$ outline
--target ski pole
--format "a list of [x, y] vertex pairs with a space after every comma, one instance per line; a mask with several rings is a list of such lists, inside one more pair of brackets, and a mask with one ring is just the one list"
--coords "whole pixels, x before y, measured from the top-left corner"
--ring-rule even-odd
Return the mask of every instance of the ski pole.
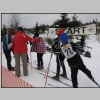
[[[49, 74], [49, 71], [51, 60], [53, 53], [54, 52], [51, 52], [51, 56], [50, 59], [47, 70], [47, 75], [45, 75], [46, 77], [45, 86], [43, 87], [46, 87], [48, 74]], [[44, 78], [45, 78], [45, 77], [44, 76]]]
[[30, 47], [30, 51], [28, 50], [30, 53], [30, 58], [31, 70], [32, 68], [32, 64], [31, 53], [31, 45]]
[[94, 80], [91, 80], [97, 85], [100, 89], [100, 85]]
[[31, 68], [32, 70], [32, 63], [31, 54], [31, 50], [30, 53], [30, 58]]
[[[32, 61], [36, 62], [32, 55], [31, 56], [31, 58], [34, 60]], [[37, 65], [35, 63], [33, 64]], [[30, 52], [29, 49], [28, 51]]]

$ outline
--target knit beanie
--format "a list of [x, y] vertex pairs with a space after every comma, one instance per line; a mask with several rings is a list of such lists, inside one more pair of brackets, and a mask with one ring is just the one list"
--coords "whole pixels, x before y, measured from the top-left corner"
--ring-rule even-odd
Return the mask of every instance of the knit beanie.
[[39, 33], [35, 33], [34, 36], [39, 36]]
[[10, 29], [9, 32], [9, 34], [13, 35], [14, 34], [14, 30]]
[[57, 34], [60, 35], [65, 31], [61, 28], [59, 30], [58, 28]]
[[18, 27], [19, 32], [20, 31], [23, 31], [23, 28], [22, 27]]
[[64, 33], [60, 35], [60, 38], [61, 42], [65, 42], [64, 43], [68, 42], [69, 38], [69, 36], [65, 33]]

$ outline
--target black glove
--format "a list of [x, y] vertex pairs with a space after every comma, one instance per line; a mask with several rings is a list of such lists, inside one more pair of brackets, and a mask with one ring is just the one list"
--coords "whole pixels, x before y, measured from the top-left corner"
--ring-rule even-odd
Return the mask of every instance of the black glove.
[[48, 48], [48, 50], [52, 50], [52, 48]]
[[13, 52], [15, 50], [11, 48], [9, 49]]

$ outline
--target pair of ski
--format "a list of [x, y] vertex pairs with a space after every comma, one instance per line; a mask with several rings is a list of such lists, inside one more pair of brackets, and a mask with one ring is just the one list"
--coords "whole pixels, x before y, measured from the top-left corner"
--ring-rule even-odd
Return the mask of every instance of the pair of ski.
[[[100, 85], [94, 80], [91, 80], [97, 85], [100, 89]], [[58, 80], [56, 81], [60, 81], [60, 84], [62, 82], [64, 84], [68, 86], [68, 85], [68, 84], [61, 81], [62, 80]], [[56, 76], [50, 77], [52, 76], [48, 76], [48, 77], [53, 79], [56, 80], [55, 77]], [[68, 78], [66, 78], [62, 76], [62, 74], [59, 75], [66, 79], [70, 81], [72, 81]], [[56, 72], [50, 71], [54, 73]], [[70, 84], [69, 86], [72, 87]], [[41, 73], [39, 74], [44, 74], [42, 73]], [[45, 69], [45, 71], [46, 71], [46, 70]], [[45, 74], [45, 76], [46, 76], [46, 75]]]
[[[33, 67], [32, 67], [30, 63], [28, 63], [28, 67], [29, 65], [30, 67], [38, 70], [43, 72], [47, 72], [47, 70], [45, 69], [40, 69]], [[56, 72], [49, 70], [51, 72], [55, 74], [56, 74]]]
[[[51, 77], [53, 76], [47, 76], [52, 79], [65, 85], [69, 87], [73, 87], [72, 86], [64, 82], [59, 79], [60, 80], [56, 79], [56, 77], [55, 76]], [[62, 76], [62, 73], [60, 76], [70, 81], [72, 81], [68, 78], [66, 78]], [[41, 72], [38, 73], [44, 76], [45, 79], [46, 75], [43, 73], [39, 73]], [[49, 84], [47, 84], [53, 86], [55, 85]], [[55, 87], [57, 87], [56, 85]]]
[[[54, 79], [54, 77], [48, 76], [50, 78], [54, 79], [54, 80], [59, 81], [60, 83], [62, 83], [68, 86], [71, 86], [65, 83], [63, 83], [62, 81], [60, 82], [60, 80], [56, 80], [56, 79]], [[47, 70], [44, 69], [41, 69], [38, 71], [47, 72]], [[39, 72], [39, 74], [44, 75], [45, 76], [45, 74]], [[37, 70], [38, 70], [37, 68], [34, 67], [31, 67]], [[71, 81], [69, 78], [66, 78], [66, 79]], [[51, 84], [48, 84], [48, 85], [55, 86]], [[55, 72], [51, 71], [53, 73], [55, 74]], [[27, 64], [30, 66], [30, 63]], [[62, 76], [62, 74], [60, 76]], [[56, 87], [56, 86], [55, 87]], [[72, 86], [71, 87], [72, 87]]]
[[52, 84], [46, 83], [47, 85], [57, 88], [62, 88], [57, 86], [56, 86]]
[[[33, 68], [31, 63], [27, 63], [30, 67], [35, 69], [39, 70], [39, 69], [38, 69], [34, 67]], [[41, 70], [39, 71], [46, 72], [48, 71], [45, 69], [40, 69]], [[51, 72], [55, 74], [56, 74], [56, 72], [49, 70]], [[34, 63], [35, 65], [36, 66], [37, 66], [36, 63]], [[35, 62], [37, 61], [33, 61]]]
[[[100, 88], [100, 86], [97, 82], [92, 80], [96, 85]], [[42, 69], [38, 71], [47, 72], [47, 70], [43, 69]], [[56, 74], [56, 72], [49, 70], [51, 72], [55, 74]], [[37, 68], [33, 67], [32, 68], [39, 70]], [[32, 64], [28, 63], [29, 66], [32, 66], [30, 65]], [[49, 77], [53, 79], [51, 76], [47, 76]], [[68, 77], [67, 80], [70, 80], [71, 81]], [[48, 85], [50, 85], [49, 83]], [[45, 74], [44, 73], [44, 75], [45, 75]], [[65, 82], [65, 84], [66, 84], [66, 83]], [[52, 86], [53, 86], [53, 85], [52, 84]], [[71, 87], [72, 87], [72, 86], [71, 85]]]
[[[48, 77], [60, 82], [61, 83], [70, 87], [72, 87], [72, 86], [68, 84], [61, 81], [62, 80], [57, 80], [54, 75], [53, 77], [49, 76], [48, 76]], [[92, 80], [96, 85], [100, 88], [100, 86], [97, 82]], [[54, 85], [51, 84], [47, 84], [52, 86]], [[66, 78], [66, 79], [72, 81], [68, 78]], [[63, 78], [65, 78], [64, 76]], [[61, 76], [62, 76], [62, 75], [61, 74]]]
[[[60, 80], [56, 80], [55, 75], [54, 77], [48, 76], [48, 77], [61, 83], [70, 87], [72, 87], [72, 86], [68, 84], [63, 82]], [[49, 86], [57, 87], [60, 88], [60, 87], [47, 83]], [[40, 69], [39, 71], [45, 72], [46, 72], [48, 71], [44, 69]], [[41, 73], [39, 72], [39, 74], [46, 76], [44, 73]], [[72, 81], [68, 78], [63, 77], [66, 79], [70, 81]], [[33, 68], [37, 70], [38, 70], [37, 68], [33, 67], [31, 68]], [[51, 71], [51, 72], [55, 74], [55, 72]], [[27, 64], [30, 66], [30, 63]], [[62, 75], [63, 74], [59, 75], [62, 76]]]

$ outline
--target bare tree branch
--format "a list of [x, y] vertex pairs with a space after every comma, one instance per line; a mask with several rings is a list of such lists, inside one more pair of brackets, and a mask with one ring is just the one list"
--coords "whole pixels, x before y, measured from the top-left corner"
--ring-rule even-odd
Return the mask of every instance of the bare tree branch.
[[8, 23], [10, 28], [12, 28], [16, 30], [20, 24], [21, 22], [20, 14], [8, 14], [10, 15], [9, 18]]

